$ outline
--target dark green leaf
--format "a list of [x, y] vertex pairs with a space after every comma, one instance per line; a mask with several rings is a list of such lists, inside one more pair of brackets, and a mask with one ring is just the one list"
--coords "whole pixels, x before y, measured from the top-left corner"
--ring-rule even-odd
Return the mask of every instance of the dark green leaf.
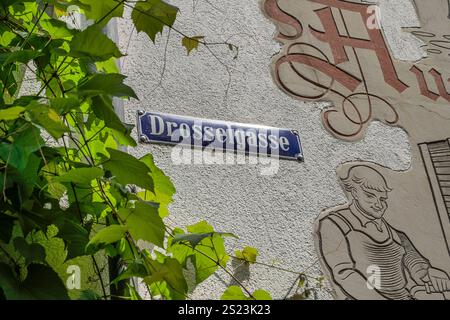
[[258, 251], [257, 249], [252, 247], [246, 246], [242, 251], [238, 250], [235, 251], [235, 254], [237, 258], [245, 261], [249, 263], [255, 263], [258, 255]]
[[0, 264], [0, 286], [3, 291], [3, 293], [8, 300], [65, 300], [69, 299], [65, 286], [55, 271], [49, 267], [39, 264], [32, 264], [28, 266], [28, 275], [24, 282], [20, 282], [15, 276], [11, 269], [6, 264]]
[[134, 262], [127, 266], [127, 267], [125, 271], [121, 273], [118, 277], [111, 282], [111, 284], [115, 284], [119, 282], [120, 281], [134, 277], [143, 278], [149, 275], [149, 274], [144, 264], [138, 262]]
[[178, 234], [174, 235], [173, 239], [173, 243], [181, 242], [182, 241], [186, 241], [190, 243], [190, 244], [193, 248], [197, 246], [203, 239], [207, 238], [212, 237], [215, 235], [224, 236], [228, 236], [237, 238], [236, 236], [231, 233], [210, 232], [210, 233], [187, 234]]
[[69, 260], [76, 257], [86, 255], [85, 249], [89, 241], [89, 232], [82, 226], [80, 224], [67, 219], [63, 223], [57, 224], [58, 230], [58, 237], [63, 239], [66, 245], [67, 249], [67, 255], [66, 259]]
[[250, 298], [245, 295], [242, 290], [240, 286], [235, 285], [231, 285], [233, 286], [228, 287], [225, 291], [221, 297], [221, 300], [250, 300]]
[[114, 243], [118, 241], [125, 236], [125, 234], [128, 228], [124, 226], [118, 225], [111, 225], [100, 230], [89, 242], [86, 247], [86, 254], [92, 254], [96, 252], [108, 244]]
[[127, 77], [120, 74], [95, 74], [89, 78], [89, 80], [83, 82], [78, 88], [78, 92], [80, 96], [85, 97], [90, 96], [105, 95], [109, 95], [119, 97], [132, 97], [138, 99], [133, 89], [123, 83], [123, 80]]
[[103, 169], [95, 167], [91, 167], [89, 168], [79, 168], [73, 169], [69, 171], [63, 175], [59, 176], [56, 180], [60, 182], [66, 182], [78, 184], [84, 184], [89, 185], [92, 180], [99, 178], [103, 176]]
[[13, 144], [12, 144], [4, 142], [0, 144], [0, 157], [8, 166], [12, 166], [19, 170], [19, 171], [23, 171], [27, 163], [28, 157], [24, 154], [23, 150], [17, 147]]
[[0, 240], [4, 242], [5, 243], [9, 243], [12, 235], [12, 231], [14, 224], [15, 219], [14, 218], [9, 216], [2, 213], [0, 213]]

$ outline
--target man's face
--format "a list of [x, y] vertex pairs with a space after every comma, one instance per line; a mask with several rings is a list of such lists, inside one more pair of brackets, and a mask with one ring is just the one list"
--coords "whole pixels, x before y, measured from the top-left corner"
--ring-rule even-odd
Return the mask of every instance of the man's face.
[[371, 189], [366, 189], [359, 185], [356, 185], [354, 191], [353, 189], [352, 194], [358, 206], [365, 214], [377, 219], [381, 218], [384, 214], [387, 208], [386, 199], [387, 201], [388, 196], [386, 191], [379, 191]]

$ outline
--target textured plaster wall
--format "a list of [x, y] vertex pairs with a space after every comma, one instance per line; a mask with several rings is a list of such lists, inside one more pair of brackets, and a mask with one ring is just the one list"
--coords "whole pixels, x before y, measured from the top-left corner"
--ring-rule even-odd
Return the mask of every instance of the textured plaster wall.
[[[275, 27], [260, 11], [260, 0], [230, 1], [205, 0], [183, 1], [172, 1], [181, 11], [175, 27], [190, 36], [204, 35], [209, 42], [229, 41], [240, 47], [237, 60], [226, 46], [202, 47], [189, 56], [181, 46], [181, 36], [173, 31], [164, 33], [154, 46], [144, 34], [137, 35], [129, 20], [119, 20], [118, 27], [121, 50], [128, 55], [121, 60], [122, 72], [128, 76], [127, 81], [136, 91], [141, 101], [125, 102], [125, 122], [135, 123], [138, 109], [199, 117], [298, 129], [301, 135], [306, 162], [283, 161], [279, 163], [278, 173], [270, 177], [260, 174], [268, 165], [250, 163], [237, 165], [174, 165], [171, 159], [172, 147], [141, 145], [129, 152], [139, 156], [152, 152], [158, 165], [172, 178], [177, 190], [168, 221], [181, 227], [206, 219], [218, 230], [233, 232], [239, 236], [240, 240], [228, 239], [225, 243], [230, 251], [248, 245], [257, 247], [260, 252], [259, 261], [300, 272], [311, 265], [310, 274], [319, 274], [312, 236], [312, 223], [321, 210], [346, 201], [336, 179], [335, 168], [343, 162], [358, 160], [370, 160], [397, 170], [406, 170], [411, 162], [406, 132], [374, 122], [363, 140], [356, 143], [344, 143], [334, 138], [322, 128], [320, 112], [328, 103], [307, 103], [291, 99], [274, 85], [269, 70], [270, 58], [281, 49], [273, 39]], [[419, 25], [410, 0], [380, 1], [382, 22], [395, 57], [407, 60], [418, 60], [423, 56], [419, 41], [401, 32], [401, 28]], [[241, 271], [238, 276], [252, 289], [263, 288], [269, 290], [276, 299], [286, 295], [296, 275], [259, 266], [250, 266], [249, 272]], [[218, 299], [230, 280], [222, 271], [192, 291], [192, 298]], [[318, 298], [332, 298], [325, 290]]]

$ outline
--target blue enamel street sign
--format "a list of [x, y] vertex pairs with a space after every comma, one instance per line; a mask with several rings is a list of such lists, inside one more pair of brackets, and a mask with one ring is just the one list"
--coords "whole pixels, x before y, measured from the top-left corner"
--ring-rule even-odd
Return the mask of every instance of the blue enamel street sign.
[[297, 131], [288, 129], [283, 129], [272, 127], [213, 120], [195, 118], [191, 117], [160, 113], [139, 111], [138, 114], [138, 129], [141, 142], [170, 144], [173, 145], [184, 145], [201, 148], [211, 148], [228, 152], [242, 152], [248, 154], [277, 157], [287, 159], [303, 160], [303, 154], [300, 139]]

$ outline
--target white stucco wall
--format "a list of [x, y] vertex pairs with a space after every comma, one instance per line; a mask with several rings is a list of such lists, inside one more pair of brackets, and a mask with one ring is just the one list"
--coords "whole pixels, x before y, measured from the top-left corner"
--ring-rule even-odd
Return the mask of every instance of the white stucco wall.
[[[259, 261], [300, 272], [313, 264], [310, 274], [320, 274], [313, 243], [312, 222], [323, 209], [346, 201], [336, 179], [335, 168], [345, 161], [370, 160], [397, 170], [406, 170], [410, 163], [409, 145], [405, 131], [376, 123], [372, 124], [365, 139], [356, 143], [344, 143], [334, 138], [323, 129], [319, 112], [328, 103], [305, 103], [290, 98], [275, 86], [269, 71], [270, 58], [280, 50], [279, 46], [272, 38], [275, 31], [274, 25], [260, 11], [260, 0], [229, 0], [225, 1], [207, 0], [183, 1], [170, 1], [181, 9], [175, 27], [190, 36], [204, 35], [209, 42], [229, 41], [239, 47], [239, 57], [233, 61], [233, 55], [226, 46], [211, 46], [214, 55], [203, 46], [188, 56], [181, 44], [181, 36], [173, 31], [164, 33], [154, 46], [143, 33], [137, 35], [129, 19], [119, 20], [119, 37], [121, 50], [128, 55], [121, 60], [122, 72], [128, 76], [127, 82], [136, 90], [140, 100], [125, 102], [125, 122], [135, 123], [137, 109], [295, 129], [300, 132], [306, 162], [280, 161], [277, 174], [270, 176], [260, 174], [267, 165], [257, 164], [225, 165], [173, 165], [171, 158], [172, 147], [141, 145], [129, 152], [139, 156], [152, 152], [158, 165], [172, 178], [177, 191], [168, 222], [178, 226], [185, 226], [206, 219], [218, 230], [232, 232], [239, 236], [239, 240], [227, 239], [226, 244], [230, 251], [248, 245], [257, 247], [260, 252]], [[380, 0], [383, 26], [395, 56], [402, 59], [417, 60], [423, 55], [418, 41], [405, 33], [401, 33], [401, 27], [417, 26], [418, 22], [410, 0]], [[259, 266], [251, 266], [249, 275], [240, 274], [250, 289], [265, 288], [276, 298], [284, 298], [296, 275]], [[192, 292], [191, 298], [218, 299], [230, 280], [222, 271]], [[329, 294], [323, 291], [318, 298], [331, 298]]]

